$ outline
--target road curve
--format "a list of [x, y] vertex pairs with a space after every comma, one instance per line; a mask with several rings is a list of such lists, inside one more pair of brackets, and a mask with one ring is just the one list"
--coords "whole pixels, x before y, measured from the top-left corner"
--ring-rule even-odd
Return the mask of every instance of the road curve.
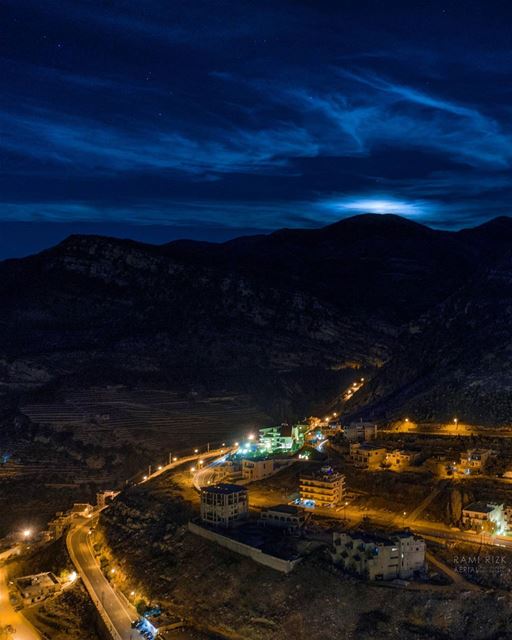
[[93, 602], [104, 621], [114, 640], [135, 640], [135, 632], [131, 628], [131, 621], [138, 616], [133, 608], [117, 593], [103, 574], [93, 552], [90, 542], [89, 532], [91, 520], [79, 524], [71, 529], [67, 536], [66, 543], [71, 558]]
[[[92, 521], [89, 519], [85, 521], [81, 521], [68, 532], [66, 542], [69, 554], [76, 569], [82, 579], [92, 601], [105, 623], [114, 640], [134, 640], [141, 637], [137, 631], [131, 629], [131, 621], [139, 616], [134, 607], [120, 594], [113, 588], [102, 572], [100, 567], [96, 560], [90, 541], [89, 531]], [[225, 448], [182, 458], [157, 470], [139, 484], [143, 484], [169, 470], [202, 457], [206, 459], [217, 456], [230, 450], [229, 448]]]

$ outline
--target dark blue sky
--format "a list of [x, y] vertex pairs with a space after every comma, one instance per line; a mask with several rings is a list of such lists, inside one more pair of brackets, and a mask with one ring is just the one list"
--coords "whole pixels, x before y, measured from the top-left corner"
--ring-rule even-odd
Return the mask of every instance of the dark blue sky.
[[0, 108], [0, 256], [24, 254], [73, 231], [97, 231], [162, 242], [180, 236], [217, 239], [284, 226], [318, 226], [358, 212], [394, 212], [437, 227], [458, 228], [510, 213], [512, 143], [512, 11], [506, 2], [280, 1], [123, 0], [69, 1], [3, 0], [0, 75], [3, 84]]

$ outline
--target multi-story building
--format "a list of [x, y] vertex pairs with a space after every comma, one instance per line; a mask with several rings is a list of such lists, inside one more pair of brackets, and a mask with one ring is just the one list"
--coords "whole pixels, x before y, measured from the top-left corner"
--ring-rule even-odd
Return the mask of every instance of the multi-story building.
[[492, 450], [480, 449], [470, 449], [460, 455], [459, 471], [466, 474], [477, 474], [482, 473], [488, 460], [492, 454]]
[[228, 528], [235, 525], [246, 518], [248, 514], [248, 493], [246, 488], [242, 486], [234, 484], [222, 483], [204, 488], [201, 492], [201, 503], [200, 510], [201, 520], [205, 523]]
[[253, 481], [263, 479], [273, 474], [275, 465], [273, 459], [262, 459], [260, 460], [242, 459], [242, 478], [248, 481]]
[[373, 440], [377, 437], [377, 427], [374, 423], [359, 421], [361, 422], [353, 422], [348, 425], [344, 426], [343, 431], [346, 438], [351, 442], [365, 442]]
[[319, 471], [308, 474], [304, 474], [300, 476], [300, 498], [303, 503], [315, 506], [329, 507], [339, 504], [344, 497], [345, 489], [345, 476], [342, 474], [333, 470], [332, 467], [325, 465]]
[[398, 471], [402, 470], [409, 466], [417, 459], [418, 455], [416, 452], [409, 451], [397, 449], [387, 452], [384, 461], [385, 463], [391, 470]]
[[297, 530], [303, 527], [311, 514], [307, 512], [302, 508], [296, 506], [283, 504], [262, 509], [260, 524], [293, 530]]
[[299, 449], [304, 445], [305, 437], [304, 435], [308, 427], [300, 424], [294, 425], [283, 424], [279, 426], [263, 428], [259, 430], [259, 447], [263, 450], [269, 452], [293, 452]]
[[365, 443], [352, 443], [350, 446], [350, 456], [356, 467], [372, 470], [379, 468], [381, 464], [385, 461], [387, 452], [384, 446], [363, 442]]
[[481, 501], [471, 503], [464, 507], [462, 511], [462, 521], [465, 526], [478, 532], [482, 532], [504, 534], [507, 529], [507, 525], [504, 508], [504, 504], [489, 503]]
[[342, 532], [334, 532], [332, 557], [334, 562], [345, 569], [372, 580], [408, 579], [425, 567], [425, 553], [426, 547], [423, 539], [415, 537], [411, 532], [400, 532], [384, 536], [380, 536], [359, 532], [350, 533]]

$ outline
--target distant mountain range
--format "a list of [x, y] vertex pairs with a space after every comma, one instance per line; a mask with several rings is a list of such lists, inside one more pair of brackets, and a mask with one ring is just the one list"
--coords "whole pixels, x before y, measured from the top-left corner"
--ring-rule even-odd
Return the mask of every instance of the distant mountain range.
[[19, 390], [104, 384], [161, 385], [187, 392], [249, 391], [274, 417], [289, 417], [336, 405], [346, 384], [360, 374], [370, 381], [342, 409], [349, 414], [388, 418], [407, 414], [419, 418], [447, 418], [457, 414], [463, 421], [508, 422], [512, 416], [512, 317], [512, 218], [498, 218], [478, 227], [457, 232], [437, 231], [394, 215], [362, 215], [316, 230], [281, 230], [269, 235], [247, 236], [219, 244], [180, 240], [159, 246], [97, 236], [72, 236], [51, 249], [30, 257], [0, 262], [0, 385]]

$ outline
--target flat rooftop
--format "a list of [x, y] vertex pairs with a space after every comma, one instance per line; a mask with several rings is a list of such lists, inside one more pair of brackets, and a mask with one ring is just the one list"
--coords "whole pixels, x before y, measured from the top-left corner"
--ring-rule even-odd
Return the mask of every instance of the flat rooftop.
[[490, 513], [495, 509], [496, 505], [490, 504], [482, 501], [478, 501], [469, 504], [463, 507], [463, 511], [469, 511], [483, 513]]
[[247, 491], [246, 487], [240, 485], [227, 483], [219, 483], [219, 484], [207, 487], [202, 489], [203, 492], [218, 494], [227, 494], [238, 493]]
[[358, 450], [380, 450], [385, 449], [385, 445], [373, 444], [375, 443], [364, 442], [363, 444], [362, 442]]
[[263, 511], [271, 511], [284, 513], [293, 515], [297, 515], [303, 512], [303, 509], [296, 506], [284, 504], [277, 505], [264, 508]]
[[57, 584], [59, 584], [58, 580], [54, 574], [50, 572], [44, 573], [21, 577], [16, 579], [16, 583], [19, 588], [24, 589], [31, 587], [39, 587], [37, 588], [51, 587]]

